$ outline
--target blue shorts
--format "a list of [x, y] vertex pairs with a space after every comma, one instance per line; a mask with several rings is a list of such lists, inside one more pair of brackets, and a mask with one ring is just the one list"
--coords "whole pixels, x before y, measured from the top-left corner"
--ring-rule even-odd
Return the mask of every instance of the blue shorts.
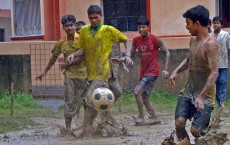
[[138, 84], [138, 85], [143, 87], [143, 91], [142, 95], [149, 96], [151, 93], [154, 87], [154, 85], [157, 79], [157, 76], [145, 76], [141, 78]]
[[196, 109], [194, 103], [193, 105], [190, 98], [185, 98], [187, 97], [180, 96], [178, 100], [175, 115], [175, 119], [179, 119], [177, 118], [181, 117], [192, 120], [191, 119], [193, 118], [192, 125], [194, 127], [200, 131], [201, 131], [207, 128], [209, 124], [210, 119], [212, 110], [213, 110], [213, 107], [205, 106], [205, 108], [200, 112], [197, 111], [197, 107]]

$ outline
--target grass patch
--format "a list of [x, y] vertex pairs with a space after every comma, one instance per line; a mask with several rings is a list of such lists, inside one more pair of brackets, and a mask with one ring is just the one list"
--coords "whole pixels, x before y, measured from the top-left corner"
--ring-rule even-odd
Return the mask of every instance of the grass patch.
[[10, 107], [11, 105], [10, 94], [8, 91], [4, 91], [4, 92], [0, 94], [0, 125], [0, 133], [7, 133], [5, 132], [20, 130], [34, 127], [38, 125], [38, 123], [36, 123], [30, 118], [35, 117], [40, 117], [38, 116], [44, 117], [48, 117], [52, 116], [53, 111], [46, 108], [39, 104], [39, 102], [35, 99], [34, 99], [32, 95], [24, 93], [19, 92], [17, 93], [13, 96], [14, 100], [13, 111], [13, 116], [11, 116], [11, 112]]
[[[161, 112], [161, 113], [165, 112], [170, 113], [174, 113], [176, 107], [177, 99], [179, 97], [170, 94], [158, 91], [154, 91], [150, 96], [149, 98], [151, 103], [152, 103], [157, 112]], [[135, 98], [133, 94], [130, 92], [125, 92], [122, 97], [121, 100], [121, 106], [123, 111], [132, 113], [136, 112], [137, 113], [138, 111]], [[115, 106], [115, 111], [116, 113], [119, 109], [119, 101], [117, 101], [114, 106]]]
[[[172, 116], [175, 112], [178, 96], [169, 94], [170, 93], [161, 92], [156, 90], [151, 94], [149, 98], [156, 112], [161, 113], [172, 114]], [[128, 112], [132, 114], [138, 114], [138, 111], [135, 98], [132, 92], [124, 92], [121, 98], [121, 107], [123, 112]], [[114, 112], [115, 114], [119, 114], [119, 101], [117, 101], [114, 106]], [[214, 109], [212, 112], [212, 116], [213, 116], [219, 113], [219, 109], [217, 105], [215, 105]], [[230, 97], [227, 97], [225, 104], [229, 109], [230, 111]], [[222, 116], [225, 117], [229, 117], [230, 115], [225, 113], [222, 113]], [[146, 113], [147, 115], [147, 112]]]

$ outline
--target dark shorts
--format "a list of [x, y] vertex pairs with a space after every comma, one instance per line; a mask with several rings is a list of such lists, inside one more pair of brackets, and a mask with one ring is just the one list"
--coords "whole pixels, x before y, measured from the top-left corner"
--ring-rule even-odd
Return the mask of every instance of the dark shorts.
[[143, 91], [142, 95], [149, 96], [151, 93], [154, 87], [154, 85], [157, 79], [157, 76], [145, 76], [141, 78], [138, 84], [138, 85], [143, 87]]
[[192, 126], [194, 127], [200, 131], [201, 131], [207, 128], [209, 124], [210, 119], [212, 110], [213, 110], [213, 107], [205, 106], [205, 108], [200, 112], [197, 111], [194, 104], [192, 104], [191, 100], [192, 99], [181, 96], [178, 100], [175, 115], [175, 119], [178, 119], [180, 117], [186, 118], [191, 120], [193, 117]]

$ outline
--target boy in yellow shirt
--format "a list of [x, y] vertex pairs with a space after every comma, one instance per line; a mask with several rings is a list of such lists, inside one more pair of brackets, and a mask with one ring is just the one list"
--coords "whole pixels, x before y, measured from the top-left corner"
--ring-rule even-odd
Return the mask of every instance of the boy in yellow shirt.
[[[87, 78], [89, 82], [89, 87], [87, 88], [86, 99], [87, 101], [92, 94], [94, 90], [100, 87], [108, 87], [108, 81], [110, 73], [110, 67], [108, 59], [112, 49], [113, 42], [117, 42], [124, 43], [127, 50], [127, 38], [123, 33], [111, 26], [103, 25], [101, 22], [102, 17], [102, 13], [101, 8], [97, 5], [91, 5], [88, 9], [88, 17], [91, 24], [90, 25], [86, 25], [81, 28], [80, 35], [80, 49], [76, 53], [72, 54], [68, 57], [68, 61], [71, 62], [73, 61], [74, 57], [82, 57], [84, 54], [86, 63], [87, 73]], [[91, 133], [86, 128], [92, 125], [94, 120], [97, 115], [97, 111], [89, 103], [85, 109], [84, 115], [83, 126], [82, 124], [83, 130], [80, 135], [84, 136], [87, 133]], [[130, 48], [126, 53], [125, 59], [127, 64], [132, 64], [132, 61], [130, 57]], [[102, 115], [102, 118], [107, 118], [114, 121], [114, 119], [111, 115], [109, 111], [105, 111]]]

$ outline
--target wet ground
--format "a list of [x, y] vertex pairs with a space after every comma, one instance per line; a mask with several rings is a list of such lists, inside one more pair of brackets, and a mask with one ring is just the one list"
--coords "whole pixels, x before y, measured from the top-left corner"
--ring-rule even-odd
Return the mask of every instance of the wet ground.
[[[133, 119], [130, 115], [125, 113], [121, 113], [115, 116], [116, 120], [121, 124], [128, 128], [128, 136], [112, 137], [86, 137], [81, 139], [77, 139], [71, 136], [61, 136], [59, 128], [57, 125], [64, 126], [64, 121], [63, 114], [60, 114], [59, 117], [51, 118], [31, 118], [36, 122], [42, 124], [35, 129], [30, 130], [26, 130], [4, 134], [0, 134], [0, 145], [160, 145], [164, 138], [169, 135], [174, 129], [174, 119], [172, 114], [163, 114], [158, 112], [159, 119], [162, 121], [160, 124], [141, 126], [135, 126]], [[42, 104], [51, 108], [56, 111], [64, 102], [61, 100], [39, 100]], [[224, 132], [230, 133], [230, 117], [224, 117], [221, 129]], [[73, 123], [73, 128], [74, 128], [82, 123], [83, 111], [81, 111], [80, 117], [74, 118]], [[190, 123], [188, 123], [187, 128], [189, 131], [190, 127]], [[75, 131], [75, 134], [77, 134], [81, 131]], [[224, 145], [230, 145], [230, 142], [228, 142]], [[191, 141], [195, 138], [191, 137]]]
[[40, 104], [53, 110], [56, 111], [60, 108], [60, 105], [61, 107], [64, 103], [63, 99], [38, 99], [38, 100]]

